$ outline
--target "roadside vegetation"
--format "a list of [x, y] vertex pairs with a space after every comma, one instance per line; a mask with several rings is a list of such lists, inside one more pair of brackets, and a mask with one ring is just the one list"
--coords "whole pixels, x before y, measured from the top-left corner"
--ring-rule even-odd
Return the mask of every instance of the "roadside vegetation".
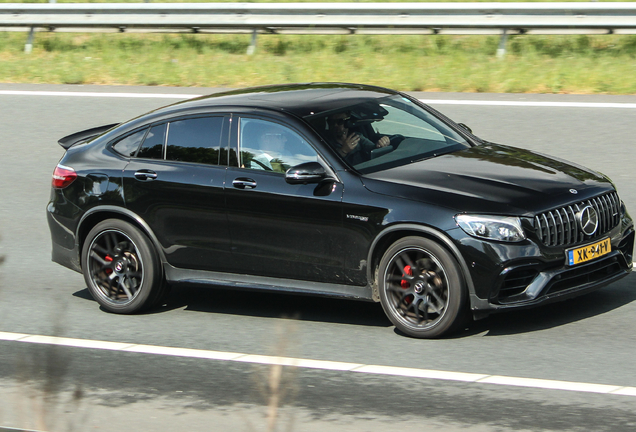
[[[160, 3], [197, 3], [201, 2], [210, 3], [295, 3], [313, 3], [317, 2], [326, 3], [341, 3], [345, 1], [355, 2], [360, 0], [246, 0], [181, 0], [159, 1], [153, 0], [153, 2]], [[144, 0], [57, 0], [58, 3], [139, 3], [144, 2]], [[448, 3], [455, 2], [492, 2], [492, 0], [419, 0], [427, 3], [440, 2]], [[50, 0], [0, 0], [0, 3], [48, 3]], [[414, 0], [364, 0], [364, 2], [371, 3], [396, 3], [409, 2]], [[498, 0], [497, 2], [507, 3], [510, 2], [551, 2], [554, 0]], [[605, 2], [620, 2], [626, 0], [601, 0]], [[559, 0], [565, 2], [579, 2], [583, 0]]]
[[[214, 3], [292, 3], [313, 3], [317, 2], [326, 3], [341, 3], [345, 1], [355, 2], [360, 0], [173, 0], [167, 1], [154, 1], [157, 3], [195, 3], [199, 2]], [[145, 0], [57, 0], [58, 3], [140, 3]], [[427, 3], [440, 2], [448, 3], [455, 2], [491, 2], [494, 0], [419, 0]], [[0, 0], [0, 3], [48, 3], [50, 0]], [[409, 2], [414, 0], [364, 0], [364, 2], [371, 3], [379, 2], [386, 3], [396, 3]], [[507, 3], [508, 2], [553, 2], [553, 0], [498, 0], [497, 2]], [[626, 0], [601, 0], [605, 2], [620, 2]], [[583, 0], [559, 0], [565, 2], [580, 2]]]
[[21, 83], [99, 84], [234, 87], [280, 83], [315, 81], [359, 82], [386, 86], [407, 91], [636, 94], [636, 80], [631, 79], [636, 73], [636, 35], [565, 36], [518, 35], [509, 37], [505, 59], [497, 59], [495, 54], [500, 39], [496, 36], [400, 35], [259, 35], [255, 55], [246, 55], [251, 35], [92, 33], [36, 33], [32, 54], [24, 54], [25, 32], [0, 32], [0, 82]]
[[[631, 79], [636, 72], [636, 35], [518, 35], [509, 37], [506, 56], [502, 60], [495, 57], [500, 36], [397, 35], [259, 35], [256, 53], [250, 57], [246, 54], [251, 35], [128, 33], [36, 33], [32, 54], [23, 53], [27, 34], [22, 32], [0, 32], [0, 82], [37, 83], [236, 87], [280, 83], [319, 81], [358, 82], [385, 86], [407, 91], [636, 94], [636, 80]], [[62, 2], [94, 2], [89, 0], [58, 0]], [[45, 3], [49, 0], [26, 0]]]

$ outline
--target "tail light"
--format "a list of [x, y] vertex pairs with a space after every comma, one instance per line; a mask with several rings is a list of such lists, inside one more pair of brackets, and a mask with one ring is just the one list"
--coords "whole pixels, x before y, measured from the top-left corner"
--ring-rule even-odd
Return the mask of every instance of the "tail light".
[[76, 171], [72, 168], [61, 165], [57, 165], [54, 171], [52, 178], [52, 187], [57, 189], [61, 189], [65, 188], [71, 184], [77, 177]]

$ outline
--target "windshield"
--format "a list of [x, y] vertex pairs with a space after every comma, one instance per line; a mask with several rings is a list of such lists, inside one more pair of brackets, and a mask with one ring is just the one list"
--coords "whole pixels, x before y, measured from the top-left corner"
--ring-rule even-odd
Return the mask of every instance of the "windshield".
[[363, 173], [371, 173], [471, 147], [467, 141], [443, 122], [411, 101], [399, 95], [370, 101], [344, 108], [312, 115], [306, 118], [348, 165]]

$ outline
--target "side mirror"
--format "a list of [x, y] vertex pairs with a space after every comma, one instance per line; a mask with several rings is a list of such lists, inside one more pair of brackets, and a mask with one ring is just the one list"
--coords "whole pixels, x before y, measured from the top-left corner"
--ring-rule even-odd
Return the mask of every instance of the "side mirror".
[[458, 125], [467, 131], [472, 134], [472, 129], [465, 124], [463, 123], [458, 123]]
[[290, 184], [300, 184], [319, 183], [328, 176], [323, 166], [316, 162], [306, 162], [290, 168], [286, 171], [285, 178], [286, 182]]

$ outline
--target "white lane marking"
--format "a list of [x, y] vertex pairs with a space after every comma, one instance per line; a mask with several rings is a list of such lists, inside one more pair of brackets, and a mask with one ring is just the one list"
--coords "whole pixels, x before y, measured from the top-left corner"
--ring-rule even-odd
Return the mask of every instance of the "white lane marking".
[[35, 335], [28, 335], [28, 336], [15, 341], [22, 342], [33, 343], [38, 344], [57, 345], [70, 347], [83, 348], [120, 351], [131, 346], [132, 344], [103, 341], [79, 339]]
[[[563, 108], [604, 108], [627, 109], [636, 109], [636, 103], [604, 103], [582, 102], [558, 102], [536, 101], [504, 101], [472, 100], [449, 100], [419, 99], [424, 103], [434, 105], [465, 105], [488, 106], [542, 107]], [[143, 98], [188, 99], [203, 96], [198, 94], [145, 93], [81, 92], [45, 91], [24, 91], [0, 90], [0, 95], [31, 96], [85, 97], [135, 98]]]
[[44, 431], [35, 430], [31, 429], [17, 428], [2, 426], [0, 426], [0, 432], [12, 431], [21, 432], [42, 432]]
[[71, 97], [99, 97], [122, 98], [156, 98], [179, 99], [186, 99], [198, 97], [203, 95], [181, 94], [172, 94], [168, 93], [164, 94], [154, 93], [112, 93], [90, 92], [72, 92], [50, 91], [22, 91], [0, 90], [0, 95], [29, 96], [48, 96]]
[[340, 362], [328, 361], [294, 358], [273, 356], [257, 355], [246, 355], [237, 359], [234, 361], [242, 362], [273, 365], [293, 366], [297, 367], [317, 369], [343, 371], [351, 371], [364, 365], [363, 364]]
[[14, 341], [27, 337], [31, 336], [27, 334], [15, 333], [0, 332], [0, 340], [9, 341]]
[[499, 376], [490, 376], [479, 380], [476, 382], [512, 386], [549, 389], [565, 390], [580, 392], [603, 393], [603, 394], [615, 392], [625, 387], [619, 386], [574, 382], [526, 378]]
[[268, 365], [278, 365], [369, 374], [419, 378], [437, 380], [446, 380], [470, 383], [487, 384], [543, 389], [618, 395], [636, 397], [636, 387], [540, 379], [504, 376], [403, 367], [397, 367], [343, 362], [248, 354], [232, 352], [181, 348], [69, 338], [6, 332], [0, 332], [0, 341], [46, 344], [79, 348], [99, 349], [148, 354], [173, 356]]
[[449, 100], [419, 99], [422, 103], [434, 105], [436, 104], [447, 105], [466, 105], [489, 106], [507, 106], [526, 107], [579, 108], [609, 108], [636, 109], [636, 103], [608, 103], [574, 102], [517, 101], [491, 101], [469, 100]]
[[225, 361], [234, 360], [245, 355], [241, 353], [237, 353], [201, 350], [193, 349], [168, 347], [145, 345], [131, 345], [121, 351], [140, 353], [163, 355], [205, 359]]
[[632, 396], [636, 397], [636, 388], [632, 387], [624, 387], [620, 389], [613, 392], [611, 393], [615, 394], [620, 395]]
[[490, 375], [445, 371], [420, 369], [412, 368], [396, 367], [372, 365], [366, 365], [355, 370], [355, 372], [359, 372], [373, 374], [423, 378], [439, 380], [446, 380], [468, 382], [475, 382], [488, 377]]

